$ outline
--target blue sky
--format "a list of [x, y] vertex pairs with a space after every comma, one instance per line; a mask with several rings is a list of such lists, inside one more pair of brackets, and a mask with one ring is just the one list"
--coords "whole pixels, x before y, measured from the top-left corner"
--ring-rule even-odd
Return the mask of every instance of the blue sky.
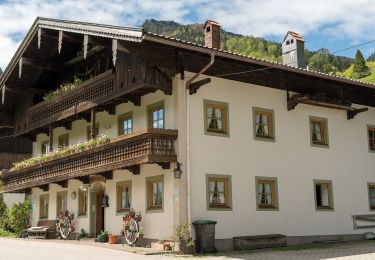
[[[0, 0], [0, 66], [4, 69], [37, 16], [53, 18], [132, 26], [140, 26], [145, 19], [151, 18], [165, 20], [173, 20], [183, 24], [194, 23], [201, 23], [208, 18], [218, 20], [225, 30], [246, 35], [260, 36], [280, 42], [288, 30], [299, 32], [306, 39], [306, 49], [315, 50], [325, 47], [332, 51], [338, 50], [364, 42], [375, 40], [375, 36], [372, 32], [375, 27], [375, 0], [284, 0], [229, 0], [225, 1], [215, 0], [129, 0], [125, 1], [115, 0], [82, 0], [78, 1], [66, 0], [27, 0]], [[375, 51], [375, 43], [359, 47], [366, 57]], [[356, 48], [348, 51], [337, 53], [337, 55], [354, 56]]]

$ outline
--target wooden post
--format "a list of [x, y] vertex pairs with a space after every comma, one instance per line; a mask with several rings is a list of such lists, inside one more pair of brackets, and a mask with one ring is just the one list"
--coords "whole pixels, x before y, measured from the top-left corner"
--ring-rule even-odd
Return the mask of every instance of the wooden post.
[[49, 126], [49, 152], [52, 152], [53, 150], [53, 127], [51, 123]]
[[96, 137], [96, 119], [95, 108], [92, 108], [91, 111], [91, 131], [90, 135], [91, 134], [90, 138], [93, 139], [97, 138]]

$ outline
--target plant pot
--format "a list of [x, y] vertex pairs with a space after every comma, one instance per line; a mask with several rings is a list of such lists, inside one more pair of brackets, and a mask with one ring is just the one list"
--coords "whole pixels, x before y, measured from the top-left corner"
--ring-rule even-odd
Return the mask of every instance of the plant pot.
[[164, 243], [163, 246], [163, 250], [166, 251], [171, 251], [172, 249], [171, 244], [167, 243]]
[[143, 217], [134, 217], [134, 220], [138, 221], [136, 222], [141, 222], [142, 218]]
[[110, 234], [108, 243], [111, 244], [117, 244], [117, 235], [111, 235]]

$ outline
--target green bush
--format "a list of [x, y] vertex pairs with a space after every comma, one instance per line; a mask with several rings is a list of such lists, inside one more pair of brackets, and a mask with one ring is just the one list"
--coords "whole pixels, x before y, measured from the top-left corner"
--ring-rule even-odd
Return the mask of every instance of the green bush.
[[8, 213], [7, 207], [4, 200], [4, 195], [2, 194], [0, 194], [0, 229], [5, 229], [6, 224], [8, 217], [7, 215]]
[[8, 215], [9, 220], [9, 224], [16, 234], [18, 236], [22, 235], [28, 227], [29, 223], [29, 221], [32, 211], [31, 201], [30, 198], [24, 201], [24, 202], [13, 205], [9, 210]]
[[191, 254], [195, 253], [195, 243], [193, 239], [191, 237], [191, 224], [185, 224], [178, 226], [176, 229], [176, 236], [179, 242], [179, 244], [180, 252], [184, 254]]

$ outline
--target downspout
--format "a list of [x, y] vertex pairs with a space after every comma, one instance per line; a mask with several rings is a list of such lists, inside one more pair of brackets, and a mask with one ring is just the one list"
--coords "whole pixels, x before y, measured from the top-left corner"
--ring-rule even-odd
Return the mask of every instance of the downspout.
[[191, 185], [190, 164], [190, 104], [189, 100], [190, 95], [189, 90], [190, 84], [206, 71], [214, 64], [215, 58], [215, 53], [211, 52], [210, 57], [211, 55], [211, 59], [209, 63], [201, 70], [190, 79], [186, 82], [186, 90], [185, 88], [187, 98], [186, 103], [186, 115], [187, 113], [186, 120], [187, 120], [186, 125], [187, 129], [186, 140], [187, 146], [186, 150], [187, 154], [187, 164], [186, 168], [187, 172], [187, 194], [188, 202], [187, 200], [188, 206], [188, 223], [192, 223], [191, 218], [191, 199], [190, 195]]
[[189, 89], [190, 85], [191, 84], [192, 84], [194, 80], [195, 80], [202, 74], [210, 68], [213, 64], [215, 60], [215, 53], [211, 52], [210, 57], [211, 55], [211, 59], [209, 63], [201, 70], [190, 79], [187, 81], [186, 85], [186, 89]]

